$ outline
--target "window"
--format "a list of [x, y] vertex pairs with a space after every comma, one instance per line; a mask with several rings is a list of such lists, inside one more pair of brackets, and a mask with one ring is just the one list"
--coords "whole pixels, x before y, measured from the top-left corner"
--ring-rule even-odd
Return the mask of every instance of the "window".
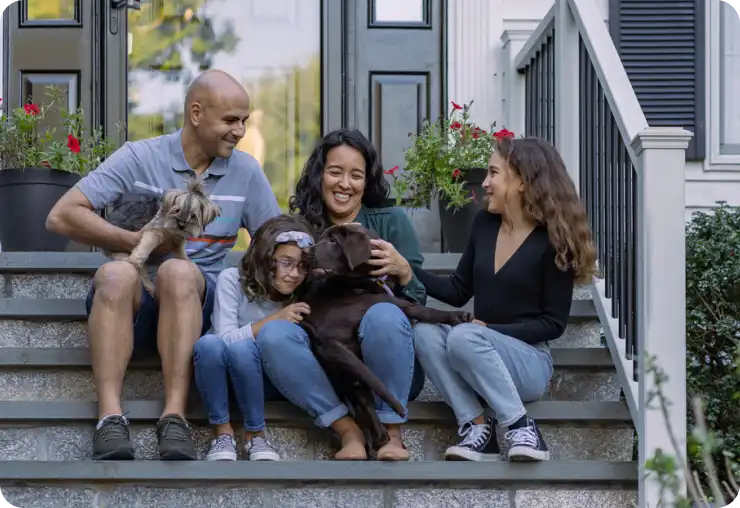
[[720, 8], [720, 99], [722, 104], [721, 113], [720, 144], [722, 153], [740, 154], [740, 97], [737, 93], [737, 81], [740, 74], [740, 19], [734, 8], [728, 3], [722, 0]]
[[709, 54], [709, 73], [708, 86], [709, 114], [707, 118], [709, 126], [710, 165], [732, 165], [740, 168], [740, 97], [737, 93], [737, 82], [740, 77], [740, 18], [731, 4], [721, 0], [712, 0], [708, 3], [707, 30]]

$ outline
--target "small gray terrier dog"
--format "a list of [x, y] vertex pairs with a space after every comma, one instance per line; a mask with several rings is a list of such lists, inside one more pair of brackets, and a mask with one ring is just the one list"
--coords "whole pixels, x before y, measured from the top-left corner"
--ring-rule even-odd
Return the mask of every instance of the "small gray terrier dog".
[[107, 222], [122, 229], [134, 232], [143, 231], [141, 240], [130, 254], [104, 251], [105, 255], [113, 260], [126, 261], [138, 268], [144, 287], [152, 295], [155, 288], [146, 267], [146, 262], [153, 250], [164, 244], [173, 244], [172, 253], [174, 258], [188, 260], [185, 248], [187, 238], [197, 237], [201, 235], [208, 224], [221, 215], [221, 210], [208, 196], [202, 183], [197, 178], [188, 178], [186, 189], [170, 189], [160, 197], [148, 197], [126, 201], [115, 207], [106, 217]]

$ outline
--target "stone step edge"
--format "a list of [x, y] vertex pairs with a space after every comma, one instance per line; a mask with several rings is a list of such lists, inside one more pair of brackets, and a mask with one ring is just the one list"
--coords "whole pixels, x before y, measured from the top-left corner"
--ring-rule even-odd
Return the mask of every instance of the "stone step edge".
[[[36, 348], [22, 347], [20, 348], [0, 348], [0, 368], [9, 369], [59, 369], [82, 368], [87, 369], [91, 367], [90, 354], [88, 348]], [[608, 348], [551, 348], [554, 367], [558, 369], [603, 370], [616, 370]], [[157, 356], [132, 361], [129, 367], [140, 369], [158, 369], [162, 366], [160, 360]]]
[[0, 461], [0, 482], [133, 482], [137, 483], [219, 481], [242, 484], [254, 483], [313, 482], [331, 483], [382, 484], [471, 483], [492, 485], [504, 483], [605, 483], [634, 485], [639, 475], [636, 462], [582, 461], [555, 461], [536, 463], [422, 461], [391, 463], [372, 461], [355, 462], [333, 461], [303, 461], [251, 463], [247, 461], [225, 462], [192, 461], [172, 462], [139, 460], [122, 462], [103, 461]]
[[[623, 401], [615, 402], [591, 401], [537, 401], [525, 405], [529, 414], [538, 421], [551, 423], [556, 422], [603, 424], [630, 424], [632, 420], [627, 404]], [[96, 401], [53, 401], [0, 401], [0, 422], [51, 422], [55, 423], [70, 422], [95, 422], [98, 417]], [[455, 425], [455, 419], [451, 409], [443, 402], [413, 401], [408, 404], [409, 424], [436, 424]], [[312, 420], [305, 412], [288, 402], [278, 401], [265, 403], [265, 418], [272, 424], [311, 425]], [[123, 411], [129, 420], [153, 422], [158, 419], [163, 408], [163, 401], [123, 401]], [[198, 403], [193, 405], [186, 414], [188, 420], [194, 422], [205, 422], [208, 418]], [[239, 421], [236, 414], [234, 421]]]
[[[53, 273], [76, 274], [92, 274], [108, 259], [100, 253], [94, 252], [67, 253], [63, 252], [0, 252], [0, 274], [5, 273], [19, 274], [24, 273]], [[447, 272], [452, 271], [457, 267], [461, 254], [457, 253], [423, 253], [424, 260], [423, 268], [432, 272]], [[230, 267], [236, 265], [243, 255], [243, 252], [229, 252], [226, 256], [225, 264]]]
[[[71, 320], [78, 321], [87, 319], [84, 299], [68, 299], [60, 298], [42, 299], [0, 298], [0, 319], [43, 320]], [[573, 300], [571, 308], [569, 323], [599, 320], [593, 300]], [[455, 308], [429, 298], [428, 306], [445, 310], [456, 310]], [[463, 309], [472, 310], [470, 302]]]

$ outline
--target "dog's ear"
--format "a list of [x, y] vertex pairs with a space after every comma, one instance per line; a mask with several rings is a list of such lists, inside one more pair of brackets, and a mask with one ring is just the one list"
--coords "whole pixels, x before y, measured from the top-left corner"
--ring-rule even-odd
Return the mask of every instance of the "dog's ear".
[[367, 261], [371, 256], [371, 246], [368, 237], [361, 233], [351, 233], [346, 236], [342, 245], [343, 251], [347, 261], [350, 270], [353, 270]]

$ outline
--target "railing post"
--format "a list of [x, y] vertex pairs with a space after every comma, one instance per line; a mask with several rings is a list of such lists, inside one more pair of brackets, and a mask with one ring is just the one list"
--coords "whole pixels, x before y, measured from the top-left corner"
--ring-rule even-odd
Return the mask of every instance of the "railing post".
[[[685, 151], [693, 134], [681, 128], [667, 127], [648, 127], [633, 139], [631, 145], [636, 157], [637, 191], [637, 295], [638, 351], [642, 352], [639, 358], [639, 395], [640, 421], [636, 422], [639, 433], [639, 508], [657, 508], [659, 499], [659, 486], [653, 477], [645, 478], [645, 462], [660, 449], [668, 455], [676, 456], [669, 435], [670, 430], [679, 445], [678, 453], [685, 461], [686, 453], [686, 381], [685, 218]], [[647, 409], [648, 396], [656, 388], [652, 375], [648, 373], [645, 359], [649, 356], [655, 356], [658, 365], [668, 377], [662, 392], [671, 404], [667, 409], [667, 420], [659, 409]], [[674, 506], [671, 499], [663, 499], [663, 506]]]
[[556, 93], [555, 110], [556, 146], [578, 191], [580, 184], [580, 134], [580, 72], [579, 33], [577, 25], [569, 5], [569, 0], [556, 0], [555, 21], [555, 48], [556, 68], [555, 85]]
[[521, 136], [525, 130], [526, 107], [525, 98], [525, 77], [517, 71], [515, 59], [527, 40], [532, 35], [533, 30], [516, 29], [518, 30], [505, 30], [501, 37], [503, 48], [504, 76], [503, 122], [499, 127], [505, 127]]

